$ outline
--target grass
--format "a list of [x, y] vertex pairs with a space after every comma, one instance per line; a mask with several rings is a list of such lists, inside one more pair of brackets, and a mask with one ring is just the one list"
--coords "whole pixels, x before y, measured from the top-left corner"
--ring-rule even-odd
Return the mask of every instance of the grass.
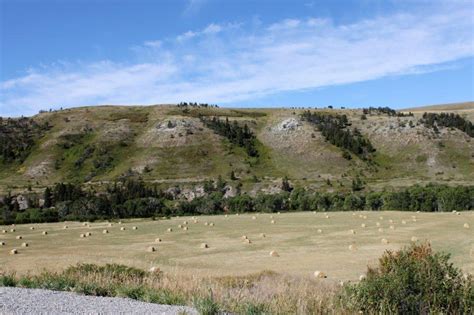
[[[121, 225], [116, 223], [110, 228], [106, 222], [92, 223], [87, 227], [78, 222], [34, 224], [36, 230], [30, 230], [30, 225], [17, 225], [15, 233], [0, 234], [0, 238], [7, 245], [0, 247], [0, 267], [6, 271], [14, 271], [20, 274], [33, 273], [43, 269], [50, 270], [62, 270], [75, 263], [121, 264], [146, 270], [153, 266], [159, 266], [162, 271], [189, 275], [210, 276], [242, 276], [267, 270], [311, 279], [314, 270], [320, 270], [328, 274], [328, 281], [357, 280], [368, 263], [375, 261], [387, 249], [396, 249], [409, 244], [412, 236], [416, 236], [420, 241], [429, 240], [435, 249], [452, 253], [454, 262], [466, 272], [474, 272], [474, 240], [466, 236], [472, 231], [462, 227], [465, 222], [474, 227], [474, 212], [464, 212], [459, 216], [448, 213], [371, 212], [363, 211], [353, 216], [351, 212], [331, 212], [328, 219], [321, 213], [306, 212], [274, 214], [275, 224], [271, 224], [271, 214], [249, 214], [222, 216], [200, 216], [196, 225], [190, 217], [173, 218], [168, 220], [127, 220]], [[177, 227], [185, 220], [189, 223], [187, 232]], [[242, 234], [247, 236], [253, 242], [247, 245], [241, 239]], [[9, 251], [14, 248], [19, 249], [19, 255], [8, 255]], [[277, 258], [268, 256], [273, 249], [281, 255]], [[80, 238], [80, 233], [92, 232], [92, 237]], [[155, 246], [158, 251], [150, 253], [145, 250], [150, 246]], [[209, 249], [200, 249], [200, 243], [209, 243]], [[380, 242], [383, 237], [391, 242], [387, 246]], [[357, 251], [348, 250], [350, 244], [356, 244]], [[21, 247], [21, 242], [28, 242], [30, 246], [26, 249]], [[384, 232], [378, 232], [377, 221], [381, 224]], [[214, 222], [214, 226], [206, 226], [204, 222]], [[16, 240], [16, 235], [23, 235], [23, 240]], [[162, 238], [162, 243], [155, 243], [155, 238]], [[104, 228], [109, 230], [109, 234], [101, 234]], [[356, 231], [355, 235], [348, 233], [352, 228]], [[366, 215], [367, 219], [359, 218], [359, 214]], [[43, 230], [48, 232], [47, 236], [40, 234]], [[413, 222], [412, 215], [417, 216], [417, 221]], [[119, 231], [122, 226], [126, 227], [126, 231]], [[390, 230], [389, 225], [394, 225], [395, 230]], [[138, 226], [138, 230], [132, 230], [132, 226]], [[63, 229], [63, 225], [69, 225], [68, 229]], [[366, 224], [366, 228], [361, 227], [362, 222]], [[265, 233], [266, 237], [261, 237], [260, 233]], [[322, 230], [321, 234], [317, 233], [318, 228]], [[171, 227], [173, 232], [166, 232]], [[11, 227], [0, 227], [7, 230]]]
[[274, 273], [264, 273], [251, 275], [246, 278], [245, 286], [235, 286], [233, 282], [229, 282], [213, 277], [199, 277], [169, 273], [152, 273], [133, 268], [112, 264], [101, 266], [86, 264], [80, 264], [68, 268], [62, 272], [49, 272], [45, 271], [37, 275], [26, 275], [20, 276], [10, 273], [0, 273], [0, 285], [30, 288], [37, 288], [61, 291], [70, 291], [87, 295], [117, 297], [124, 297], [154, 303], [174, 305], [188, 305], [193, 306], [202, 314], [216, 315], [219, 311], [228, 311], [240, 314], [288, 314], [293, 313], [318, 314], [330, 312], [336, 307], [334, 298], [340, 290], [339, 286], [312, 279], [302, 279], [298, 277], [281, 275]]
[[[283, 109], [258, 109], [194, 108], [184, 115], [181, 108], [167, 106], [135, 107], [102, 106], [73, 109], [41, 114], [36, 119], [49, 122], [54, 127], [46, 133], [23, 164], [0, 167], [0, 193], [17, 192], [31, 184], [37, 190], [61, 181], [84, 181], [93, 171], [96, 175], [91, 182], [109, 181], [115, 179], [130, 169], [139, 169], [147, 165], [154, 171], [142, 175], [148, 181], [159, 179], [177, 179], [182, 183], [191, 184], [202, 179], [204, 173], [208, 177], [226, 176], [231, 170], [238, 171], [246, 190], [273, 185], [274, 180], [286, 175], [293, 181], [304, 181], [305, 187], [320, 186], [326, 178], [339, 179], [345, 174], [352, 176], [363, 171], [368, 182], [367, 187], [377, 189], [383, 186], [397, 186], [408, 181], [441, 182], [455, 181], [464, 184], [472, 183], [472, 166], [470, 155], [474, 142], [469, 142], [455, 132], [441, 134], [442, 139], [430, 139], [424, 134], [416, 135], [415, 129], [408, 133], [395, 128], [389, 132], [381, 131], [373, 133], [375, 126], [397, 125], [397, 119], [384, 116], [370, 116], [368, 121], [361, 122], [359, 111], [337, 111], [346, 113], [355, 126], [374, 143], [377, 150], [377, 161], [380, 165], [378, 172], [369, 170], [355, 158], [349, 162], [343, 158], [339, 149], [321, 140], [319, 132], [313, 137], [314, 129], [305, 124], [297, 131], [274, 131], [284, 119], [297, 118], [301, 110]], [[148, 142], [140, 142], [155, 132], [157, 123], [171, 119], [190, 119], [197, 121], [198, 114], [226, 116], [249, 124], [256, 132], [262, 157], [258, 163], [249, 163], [246, 156], [237, 150], [228, 153], [222, 144], [222, 139], [206, 128], [191, 135], [186, 135], [170, 140], [168, 134], [158, 134]], [[87, 160], [82, 170], [77, 170], [73, 163], [80, 157], [85, 145], [108, 148], [113, 161], [108, 169], [96, 171], [91, 164], [92, 159]], [[57, 143], [66, 134], [77, 133], [87, 128], [92, 132], [77, 146], [67, 150], [58, 147]], [[416, 161], [416, 156], [430, 156], [439, 151], [439, 155], [434, 157], [437, 165], [429, 167], [422, 160]], [[259, 178], [266, 177], [259, 185], [252, 185], [250, 180], [255, 173]], [[64, 158], [59, 169], [54, 169], [55, 161]], [[437, 147], [440, 140], [447, 146], [441, 150]], [[199, 149], [207, 152], [207, 156], [200, 155]], [[440, 168], [445, 175], [435, 175]], [[120, 146], [124, 142], [128, 143], [126, 147]], [[159, 147], [160, 140], [165, 144]]]

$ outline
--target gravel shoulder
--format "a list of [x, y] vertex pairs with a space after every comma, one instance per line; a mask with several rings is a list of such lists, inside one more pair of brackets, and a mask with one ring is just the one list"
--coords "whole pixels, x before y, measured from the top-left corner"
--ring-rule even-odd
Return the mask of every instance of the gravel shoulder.
[[62, 292], [39, 289], [32, 289], [5, 287], [0, 287], [0, 314], [190, 314], [199, 314], [196, 310], [191, 307], [164, 305], [142, 302], [126, 298], [104, 297], [89, 296], [81, 295], [70, 292]]

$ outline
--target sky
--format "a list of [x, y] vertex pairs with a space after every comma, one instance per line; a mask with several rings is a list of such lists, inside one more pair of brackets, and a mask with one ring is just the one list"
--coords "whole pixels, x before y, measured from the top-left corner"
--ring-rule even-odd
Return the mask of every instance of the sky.
[[474, 100], [474, 1], [344, 0], [160, 0], [0, 0], [0, 116], [33, 115], [42, 110], [101, 104], [150, 105], [186, 101], [209, 103], [230, 107], [335, 106], [353, 107], [386, 106], [397, 108]]

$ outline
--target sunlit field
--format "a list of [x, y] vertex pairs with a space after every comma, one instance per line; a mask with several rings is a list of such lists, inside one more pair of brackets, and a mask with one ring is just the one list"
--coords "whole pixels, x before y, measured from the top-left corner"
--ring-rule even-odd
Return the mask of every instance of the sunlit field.
[[[374, 264], [385, 250], [397, 249], [416, 241], [428, 240], [435, 249], [451, 253], [454, 264], [467, 272], [474, 273], [474, 212], [448, 213], [420, 213], [391, 211], [387, 212], [336, 212], [320, 213], [307, 212], [272, 214], [246, 214], [172, 218], [168, 220], [125, 220], [121, 222], [96, 222], [92, 223], [72, 222], [7, 226], [0, 227], [0, 242], [4, 243], [0, 248], [0, 267], [5, 271], [14, 271], [20, 274], [37, 273], [44, 269], [56, 271], [80, 262], [101, 264], [118, 263], [145, 269], [157, 267], [166, 272], [179, 272], [184, 274], [201, 276], [242, 275], [268, 270], [295, 275], [312, 277], [316, 269], [327, 274], [327, 281], [355, 280], [366, 271], [366, 265]], [[10, 254], [13, 249], [17, 249], [17, 254]], [[27, 243], [28, 247], [22, 247], [22, 243]], [[90, 236], [80, 236], [89, 232]]]

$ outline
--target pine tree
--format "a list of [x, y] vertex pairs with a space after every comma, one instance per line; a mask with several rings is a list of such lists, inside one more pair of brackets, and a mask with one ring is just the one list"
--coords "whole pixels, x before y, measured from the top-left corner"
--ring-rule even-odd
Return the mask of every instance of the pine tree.
[[52, 195], [51, 191], [49, 187], [46, 187], [45, 191], [44, 192], [44, 206], [45, 208], [49, 208], [52, 207]]

